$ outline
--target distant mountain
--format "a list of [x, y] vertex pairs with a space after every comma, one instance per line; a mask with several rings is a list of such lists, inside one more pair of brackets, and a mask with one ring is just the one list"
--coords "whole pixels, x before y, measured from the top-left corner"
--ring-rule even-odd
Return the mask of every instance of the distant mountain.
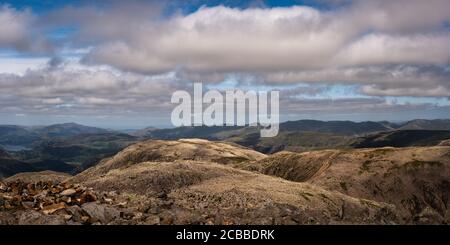
[[[161, 129], [149, 128], [137, 131], [133, 134], [142, 139], [155, 139], [174, 140], [184, 138], [199, 138], [211, 140], [221, 140], [236, 143], [259, 151], [265, 153], [273, 153], [283, 150], [287, 150], [300, 152], [304, 151], [337, 148], [346, 148], [359, 147], [363, 145], [370, 147], [369, 141], [373, 138], [377, 138], [384, 133], [399, 131], [410, 128], [435, 130], [444, 129], [448, 126], [450, 129], [450, 120], [415, 120], [400, 124], [385, 121], [375, 122], [329, 121], [307, 120], [300, 120], [281, 123], [279, 133], [276, 137], [268, 138], [260, 138], [260, 127], [214, 126], [183, 127], [166, 129]], [[439, 136], [437, 132], [427, 134], [426, 132], [416, 132], [410, 131], [402, 133], [402, 137], [396, 140], [392, 139], [401, 136], [397, 133], [393, 138], [382, 144], [391, 145], [422, 145], [426, 146], [440, 144], [430, 135], [438, 135], [437, 139], [446, 138], [445, 134]], [[414, 142], [408, 142], [409, 139], [414, 139]], [[400, 140], [406, 140], [402, 144]]]
[[432, 146], [440, 144], [444, 140], [450, 139], [450, 130], [400, 130], [396, 131], [384, 132], [370, 135], [356, 139], [352, 146], [356, 148], [363, 148], [386, 147], [388, 146], [393, 147], [398, 147], [421, 146]]
[[215, 126], [211, 127], [204, 126], [194, 127], [183, 127], [167, 129], [153, 129], [140, 131], [140, 137], [144, 138], [172, 140], [184, 138], [199, 138], [211, 140], [220, 140], [237, 143], [244, 146], [249, 147], [264, 153], [273, 153], [283, 150], [302, 151], [323, 149], [348, 147], [352, 143], [352, 139], [357, 136], [367, 135], [372, 133], [389, 131], [393, 129], [394, 125], [388, 122], [366, 122], [334, 121], [300, 120], [281, 123], [279, 133], [276, 137], [268, 138], [260, 138], [260, 127]]
[[4, 150], [0, 148], [0, 179], [13, 175], [17, 173], [24, 172], [34, 171], [35, 169], [27, 163], [17, 160], [13, 158]]
[[10, 156], [6, 151], [1, 148], [0, 149], [0, 159], [5, 159], [10, 158]]
[[0, 145], [29, 145], [33, 142], [40, 139], [40, 136], [34, 132], [29, 130], [25, 127], [13, 125], [0, 125]]
[[355, 138], [350, 136], [328, 133], [303, 131], [290, 131], [286, 132], [284, 131], [279, 133], [276, 137], [264, 138], [259, 137], [259, 133], [260, 132], [246, 135], [242, 137], [233, 137], [226, 140], [245, 146], [246, 146], [261, 152], [269, 154], [284, 150], [299, 152], [314, 150], [337, 148], [348, 148]]
[[25, 146], [30, 147], [35, 143], [44, 139], [59, 137], [69, 137], [82, 134], [95, 134], [108, 133], [112, 132], [109, 130], [81, 125], [74, 123], [65, 123], [63, 124], [58, 124], [47, 126], [42, 126], [28, 127], [12, 125], [0, 125], [0, 145]]
[[306, 131], [313, 132], [332, 133], [342, 135], [358, 135], [385, 131], [393, 129], [384, 124], [379, 122], [363, 122], [341, 121], [328, 121], [306, 120], [300, 120], [298, 121], [291, 121], [285, 122], [280, 124], [280, 131]]
[[14, 154], [19, 158], [25, 161], [35, 161], [41, 159], [57, 159], [64, 162], [77, 165], [83, 164], [91, 159], [95, 159], [102, 158], [108, 155], [114, 154], [121, 150], [127, 146], [138, 141], [136, 137], [121, 133], [107, 132], [109, 133], [89, 134], [81, 134], [68, 137], [56, 137], [45, 139], [35, 143], [32, 150], [18, 152]]
[[124, 132], [130, 135], [138, 137], [146, 137], [150, 135], [151, 135], [152, 132], [158, 130], [158, 128], [152, 127], [147, 127], [142, 129], [136, 130], [125, 130]]
[[[226, 132], [238, 130], [245, 127], [229, 126], [231, 127], [225, 126], [198, 126], [194, 127], [182, 127], [165, 129], [161, 129], [147, 130], [143, 137], [147, 138], [160, 139], [164, 139], [169, 140], [185, 138], [198, 138], [216, 140], [221, 138], [220, 135]], [[253, 127], [252, 130], [256, 130]]]
[[[306, 120], [300, 120], [296, 121], [289, 121], [280, 123], [280, 132], [311, 132], [328, 133], [340, 135], [345, 135], [349, 136], [354, 135], [362, 135], [377, 132], [392, 130], [392, 127], [388, 126], [388, 122], [362, 122], [340, 121], [328, 121]], [[242, 133], [259, 133], [260, 127], [226, 126], [214, 126], [210, 127], [206, 126], [199, 126], [195, 127], [182, 127], [167, 129], [145, 129], [141, 131], [138, 131], [141, 137], [164, 139], [196, 138], [213, 139], [222, 139], [233, 136], [242, 136]]]
[[409, 121], [401, 125], [396, 129], [400, 130], [450, 130], [450, 119], [441, 119], [431, 120], [417, 119], [415, 120]]
[[74, 123], [65, 123], [63, 124], [57, 124], [44, 127], [35, 129], [34, 132], [44, 137], [68, 137], [83, 134], [96, 134], [107, 133], [111, 131], [105, 129], [87, 126], [82, 125]]

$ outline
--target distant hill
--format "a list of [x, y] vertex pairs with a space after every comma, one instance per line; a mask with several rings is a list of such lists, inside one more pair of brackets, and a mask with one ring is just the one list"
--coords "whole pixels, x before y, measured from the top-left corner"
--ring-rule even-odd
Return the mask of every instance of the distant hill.
[[30, 172], [37, 171], [37, 170], [27, 163], [13, 159], [0, 159], [0, 179], [8, 177], [18, 173], [25, 172]]
[[[276, 137], [268, 138], [260, 138], [260, 127], [215, 126], [211, 127], [204, 126], [192, 127], [184, 127], [165, 129], [161, 129], [149, 128], [137, 131], [133, 134], [142, 139], [156, 139], [173, 140], [185, 138], [199, 138], [211, 140], [221, 140], [236, 143], [244, 146], [249, 147], [264, 153], [274, 153], [283, 150], [287, 150], [300, 152], [314, 150], [338, 148], [367, 147], [376, 147], [377, 145], [394, 146], [403, 147], [401, 146], [418, 145], [428, 146], [440, 144], [436, 140], [443, 140], [449, 138], [445, 135], [439, 135], [439, 132], [414, 132], [411, 128], [418, 130], [444, 130], [450, 127], [450, 120], [414, 120], [403, 123], [394, 123], [385, 121], [375, 122], [329, 121], [307, 120], [300, 120], [296, 121], [290, 121], [281, 123], [279, 133]], [[369, 141], [392, 132], [407, 130], [409, 131], [392, 135], [388, 140], [383, 143], [369, 143]]]
[[108, 133], [112, 131], [109, 130], [93, 127], [86, 126], [74, 123], [65, 123], [63, 124], [58, 124], [47, 126], [26, 127], [22, 126], [10, 125], [0, 125], [0, 145], [6, 145], [31, 146], [35, 143], [44, 139], [59, 137], [69, 137], [78, 135], [83, 134], [95, 134]]
[[343, 135], [358, 135], [384, 131], [392, 130], [384, 124], [379, 122], [363, 122], [341, 121], [329, 121], [305, 120], [301, 120], [297, 121], [291, 121], [285, 122], [280, 124], [280, 131], [305, 131], [316, 132], [331, 133]]
[[29, 164], [15, 159], [10, 156], [7, 152], [0, 148], [0, 179], [16, 174], [16, 173], [25, 172], [35, 171], [35, 168], [34, 168]]
[[10, 156], [6, 151], [1, 148], [0, 149], [0, 159], [5, 159], [10, 158]]
[[72, 173], [75, 167], [64, 162], [57, 160], [51, 160], [51, 159], [36, 161], [38, 162], [30, 163], [26, 162], [12, 158], [0, 158], [0, 179], [8, 177], [14, 175], [18, 173], [43, 171], [48, 170], [61, 172], [68, 173]]
[[121, 133], [117, 133], [107, 132], [109, 133], [89, 134], [81, 134], [63, 138], [57, 137], [39, 141], [35, 143], [33, 149], [28, 151], [24, 151], [16, 153], [19, 158], [27, 161], [31, 160], [32, 161], [42, 159], [56, 159], [73, 164], [82, 164], [90, 159], [95, 159], [102, 158], [108, 155], [114, 154], [121, 150], [127, 146], [138, 141], [136, 137]]
[[405, 123], [400, 125], [397, 129], [398, 130], [450, 130], [450, 120], [448, 119], [425, 120], [423, 119], [417, 119], [415, 120], [409, 121]]
[[354, 143], [350, 146], [357, 148], [363, 148], [386, 147], [388, 146], [393, 147], [424, 146], [432, 146], [440, 144], [444, 140], [450, 139], [450, 130], [399, 130], [397, 131], [383, 132], [374, 134], [356, 139]]
[[[280, 123], [280, 132], [311, 132], [328, 133], [340, 135], [345, 135], [349, 136], [354, 135], [362, 135], [371, 133], [392, 130], [392, 127], [389, 127], [387, 122], [362, 122], [340, 121], [328, 121], [306, 120], [300, 120], [296, 121], [291, 121]], [[260, 127], [228, 126], [198, 126], [196, 127], [182, 127], [166, 129], [157, 129], [153, 128], [136, 131], [133, 135], [139, 134], [139, 136], [150, 138], [165, 139], [195, 138], [214, 139], [224, 139], [228, 137], [252, 133], [259, 133]]]
[[59, 160], [49, 159], [40, 159], [36, 161], [32, 162], [28, 162], [17, 159], [12, 156], [5, 151], [0, 148], [0, 178], [5, 178], [13, 175], [18, 173], [27, 172], [33, 172], [40, 171], [49, 170], [68, 173], [72, 173], [75, 167], [64, 162]]
[[226, 132], [237, 130], [244, 127], [226, 126], [197, 126], [195, 127], [191, 126], [189, 127], [184, 127], [161, 129], [154, 129], [141, 131], [140, 134], [142, 138], [150, 139], [156, 139], [173, 140], [185, 138], [200, 138], [205, 139], [216, 140], [220, 139], [219, 135]]
[[35, 162], [30, 163], [31, 166], [37, 170], [35, 171], [42, 171], [49, 170], [59, 172], [68, 173], [72, 173], [75, 168], [73, 165], [70, 165], [62, 161], [53, 159], [45, 159], [47, 160], [42, 160]]
[[34, 132], [29, 130], [25, 127], [13, 125], [0, 125], [0, 145], [22, 145], [29, 146], [35, 141], [40, 139], [40, 136]]
[[83, 134], [94, 134], [107, 133], [111, 131], [105, 129], [93, 127], [86, 126], [74, 123], [65, 123], [63, 124], [57, 124], [44, 127], [35, 129], [34, 132], [38, 134], [42, 137], [66, 137], [78, 135]]
[[138, 137], [146, 137], [150, 135], [151, 135], [152, 132], [158, 130], [158, 128], [152, 127], [147, 127], [142, 129], [136, 130], [126, 130], [122, 131], [130, 135]]

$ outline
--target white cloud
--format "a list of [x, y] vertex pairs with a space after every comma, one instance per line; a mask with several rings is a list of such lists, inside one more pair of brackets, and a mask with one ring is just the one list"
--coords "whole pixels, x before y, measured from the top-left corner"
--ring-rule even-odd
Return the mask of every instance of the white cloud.
[[43, 36], [35, 22], [36, 18], [29, 9], [21, 10], [23, 11], [17, 10], [5, 4], [3, 5], [0, 4], [0, 48], [6, 48], [15, 49], [20, 51], [44, 53], [52, 50], [52, 46], [44, 36]]
[[229, 8], [221, 6], [201, 9], [186, 16], [175, 16], [164, 21], [157, 22], [145, 20], [136, 28], [125, 33], [108, 31], [108, 39], [96, 46], [86, 58], [86, 62], [108, 64], [121, 69], [145, 73], [157, 73], [180, 69], [198, 73], [213, 72], [240, 72], [301, 71], [307, 69], [321, 69], [352, 65], [407, 64], [447, 64], [450, 59], [450, 32], [440, 31], [444, 22], [450, 20], [447, 1], [432, 1], [426, 4], [421, 1], [402, 1], [393, 3], [381, 1], [360, 2], [342, 10], [328, 11], [321, 11], [308, 7], [295, 7], [261, 9], [257, 8], [243, 9]]
[[0, 6], [0, 46], [17, 46], [22, 45], [26, 41], [27, 33], [27, 28], [31, 20], [31, 13], [28, 11], [21, 12], [14, 9], [6, 5], [2, 5], [4, 6]]
[[49, 58], [20, 58], [4, 57], [0, 57], [0, 74], [3, 73], [18, 74], [22, 74], [22, 75], [29, 70], [34, 70], [41, 69], [46, 67], [49, 60]]
[[[174, 90], [190, 88], [190, 82], [218, 83], [233, 75], [240, 85], [250, 86], [293, 85], [300, 83], [313, 84], [310, 90], [291, 90], [282, 106], [289, 113], [314, 112], [339, 110], [346, 113], [361, 110], [398, 111], [407, 107], [388, 103], [382, 96], [450, 97], [449, 65], [450, 61], [450, 6], [448, 0], [411, 0], [383, 1], [356, 1], [345, 7], [327, 10], [296, 6], [281, 8], [251, 8], [205, 7], [187, 15], [177, 14], [166, 16], [161, 14], [163, 7], [155, 4], [118, 1], [100, 9], [95, 6], [67, 7], [37, 16], [28, 10], [18, 10], [5, 6], [0, 7], [0, 48], [15, 49], [18, 53], [45, 52], [46, 58], [21, 58], [6, 56], [0, 57], [0, 112], [11, 113], [74, 114], [107, 115], [114, 114], [151, 112], [158, 115], [171, 108], [170, 95]], [[360, 94], [348, 99], [299, 100], [294, 93], [313, 93], [331, 84], [352, 84]], [[54, 50], [40, 32], [62, 26], [78, 26], [69, 39], [60, 38]], [[410, 110], [419, 110], [427, 107], [409, 105]], [[51, 57], [53, 66], [46, 66]]]

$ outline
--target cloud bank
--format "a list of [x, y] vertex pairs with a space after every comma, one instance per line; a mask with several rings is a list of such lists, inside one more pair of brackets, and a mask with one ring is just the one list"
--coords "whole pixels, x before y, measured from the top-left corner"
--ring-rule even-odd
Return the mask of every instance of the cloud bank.
[[[203, 7], [184, 14], [171, 5], [154, 2], [116, 1], [60, 7], [44, 13], [35, 13], [32, 8], [18, 8], [8, 5], [0, 6], [0, 49], [24, 56], [19, 59], [27, 60], [38, 56], [49, 59], [48, 66], [31, 66], [20, 73], [6, 67], [0, 71], [0, 113], [31, 114], [99, 114], [112, 115], [127, 112], [140, 114], [144, 111], [166, 113], [170, 111], [170, 94], [178, 89], [190, 89], [191, 83], [199, 81], [217, 86], [233, 81], [235, 86], [259, 88], [280, 89], [285, 96], [281, 109], [289, 117], [301, 117], [306, 113], [341, 113], [375, 111], [385, 112], [406, 110], [415, 111], [434, 109], [436, 117], [449, 111], [447, 102], [450, 97], [450, 8], [448, 0], [408, 0], [386, 1], [371, 0], [367, 1], [351, 1], [347, 4], [334, 4], [329, 8], [319, 8], [314, 6], [264, 7], [228, 7], [223, 5]], [[343, 98], [333, 90], [350, 87], [354, 88]], [[433, 98], [440, 103], [420, 103], [413, 98]], [[411, 103], [396, 103], [391, 97], [408, 97]], [[2, 62], [19, 58], [0, 53]], [[327, 94], [322, 92], [322, 87], [329, 88]]]

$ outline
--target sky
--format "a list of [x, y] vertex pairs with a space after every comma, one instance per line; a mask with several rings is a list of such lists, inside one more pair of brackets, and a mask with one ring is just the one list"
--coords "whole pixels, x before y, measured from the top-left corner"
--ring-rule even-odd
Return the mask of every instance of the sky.
[[68, 122], [119, 129], [140, 128], [148, 126], [169, 127], [171, 111], [176, 105], [170, 103], [172, 93], [178, 90], [192, 91], [193, 82], [202, 82], [206, 89], [280, 90], [280, 116], [282, 121], [302, 119], [372, 121], [404, 121], [417, 118], [433, 119], [450, 117], [450, 0], [397, 0], [393, 1], [371, 0], [237, 1], [227, 0], [201, 1], [197, 0], [185, 1], [41, 1], [26, 1], [0, 1], [0, 124], [40, 125]]

